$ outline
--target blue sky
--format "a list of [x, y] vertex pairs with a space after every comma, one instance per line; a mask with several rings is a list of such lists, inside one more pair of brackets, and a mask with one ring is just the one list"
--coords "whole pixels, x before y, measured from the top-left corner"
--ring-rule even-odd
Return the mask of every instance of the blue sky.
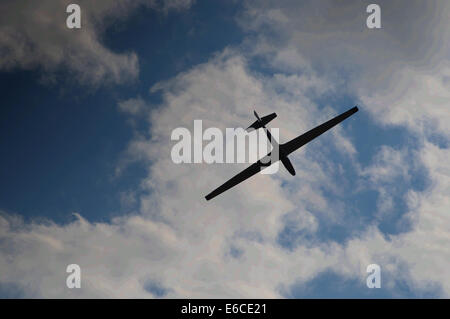
[[[44, 1], [35, 9], [17, 6], [17, 14], [30, 18], [21, 24], [5, 18], [0, 25], [0, 84], [3, 93], [0, 115], [0, 187], [0, 264], [5, 273], [0, 274], [0, 297], [137, 297], [422, 298], [449, 297], [450, 275], [448, 271], [448, 204], [450, 168], [445, 160], [450, 151], [449, 98], [450, 55], [446, 16], [450, 6], [444, 1], [432, 1], [429, 6], [414, 0], [409, 6], [381, 1], [383, 30], [370, 30], [365, 27], [365, 1], [337, 4], [327, 0], [298, 2], [247, 1], [241, 2], [142, 1], [123, 0], [111, 5], [79, 1], [86, 21], [81, 30], [68, 30], [59, 18], [37, 20], [65, 7], [65, 1]], [[282, 171], [278, 175], [258, 177], [218, 198], [212, 203], [206, 203], [202, 196], [246, 165], [174, 164], [170, 158], [170, 133], [175, 127], [192, 127], [194, 119], [202, 119], [207, 126], [240, 127], [252, 122], [253, 107], [263, 114], [275, 111], [279, 117], [270, 125], [280, 128], [281, 140], [295, 136], [356, 105], [361, 109], [356, 115], [291, 156], [298, 173], [294, 178]], [[65, 266], [77, 262], [83, 270], [83, 288], [76, 292], [65, 288]], [[366, 285], [366, 265], [378, 263], [382, 270], [382, 289], [368, 289]]]

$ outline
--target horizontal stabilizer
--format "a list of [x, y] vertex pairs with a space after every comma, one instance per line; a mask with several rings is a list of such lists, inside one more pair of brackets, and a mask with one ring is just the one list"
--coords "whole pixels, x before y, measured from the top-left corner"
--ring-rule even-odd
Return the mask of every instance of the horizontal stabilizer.
[[246, 129], [248, 133], [249, 132], [264, 127], [264, 126], [275, 118], [276, 118], [277, 114], [276, 113], [272, 113], [257, 120], [253, 123]]

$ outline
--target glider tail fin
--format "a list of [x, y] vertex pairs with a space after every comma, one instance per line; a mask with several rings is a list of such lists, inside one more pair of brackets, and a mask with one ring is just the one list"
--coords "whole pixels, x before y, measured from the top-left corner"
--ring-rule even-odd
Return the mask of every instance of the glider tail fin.
[[256, 112], [255, 110], [254, 113], [254, 114], [257, 119], [257, 120], [253, 123], [246, 129], [248, 133], [249, 132], [261, 128], [265, 128], [265, 125], [269, 123], [271, 121], [277, 116], [276, 113], [273, 113], [268, 115], [261, 118], [259, 116]]
[[258, 121], [259, 122], [261, 123], [261, 120], [259, 116], [256, 111], [257, 110], [254, 110], [254, 114]]

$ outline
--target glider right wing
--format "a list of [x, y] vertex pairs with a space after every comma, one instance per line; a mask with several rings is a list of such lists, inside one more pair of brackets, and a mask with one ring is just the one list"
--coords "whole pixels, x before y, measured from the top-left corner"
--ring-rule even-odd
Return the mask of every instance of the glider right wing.
[[358, 107], [355, 106], [349, 110], [322, 124], [299, 136], [284, 144], [280, 146], [280, 151], [286, 156], [288, 155], [302, 146], [306, 144], [320, 135], [324, 133], [333, 127], [346, 119], [358, 111]]

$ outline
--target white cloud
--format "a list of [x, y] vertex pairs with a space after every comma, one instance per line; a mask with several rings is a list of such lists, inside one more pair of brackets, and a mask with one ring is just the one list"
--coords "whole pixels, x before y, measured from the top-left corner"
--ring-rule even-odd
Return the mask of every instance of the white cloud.
[[420, 136], [424, 138], [429, 138], [433, 133], [437, 133], [450, 139], [450, 114], [449, 110], [450, 90], [449, 71], [450, 73], [450, 61], [446, 60], [441, 63], [438, 68], [424, 71], [413, 67], [406, 66], [397, 71], [388, 82], [390, 87], [379, 90], [374, 90], [370, 93], [363, 88], [359, 89], [361, 93], [361, 97], [376, 119], [384, 124], [395, 125], [405, 125]]
[[121, 111], [129, 114], [135, 116], [140, 114], [146, 110], [147, 106], [146, 102], [140, 97], [136, 98], [134, 98], [119, 102], [119, 110]]
[[27, 1], [5, 0], [0, 3], [0, 70], [10, 70], [16, 68], [30, 69], [39, 68], [45, 72], [47, 79], [51, 79], [56, 71], [66, 68], [76, 81], [97, 85], [105, 82], [120, 83], [137, 78], [139, 73], [138, 56], [133, 52], [115, 53], [102, 44], [101, 36], [107, 26], [113, 22], [126, 17], [134, 10], [143, 5], [164, 11], [190, 7], [191, 0], [164, 1], [160, 3], [150, 0], [91, 1], [81, 0], [76, 3], [81, 6], [82, 25], [81, 29], [67, 29], [66, 24], [66, 7], [70, 2], [62, 0], [49, 0], [39, 1], [31, 4]]
[[373, 160], [374, 162], [373, 164], [362, 171], [361, 174], [368, 177], [372, 183], [377, 184], [385, 182], [389, 182], [394, 181], [398, 177], [409, 178], [409, 170], [408, 155], [407, 151], [403, 150], [397, 150], [391, 147], [383, 145]]

